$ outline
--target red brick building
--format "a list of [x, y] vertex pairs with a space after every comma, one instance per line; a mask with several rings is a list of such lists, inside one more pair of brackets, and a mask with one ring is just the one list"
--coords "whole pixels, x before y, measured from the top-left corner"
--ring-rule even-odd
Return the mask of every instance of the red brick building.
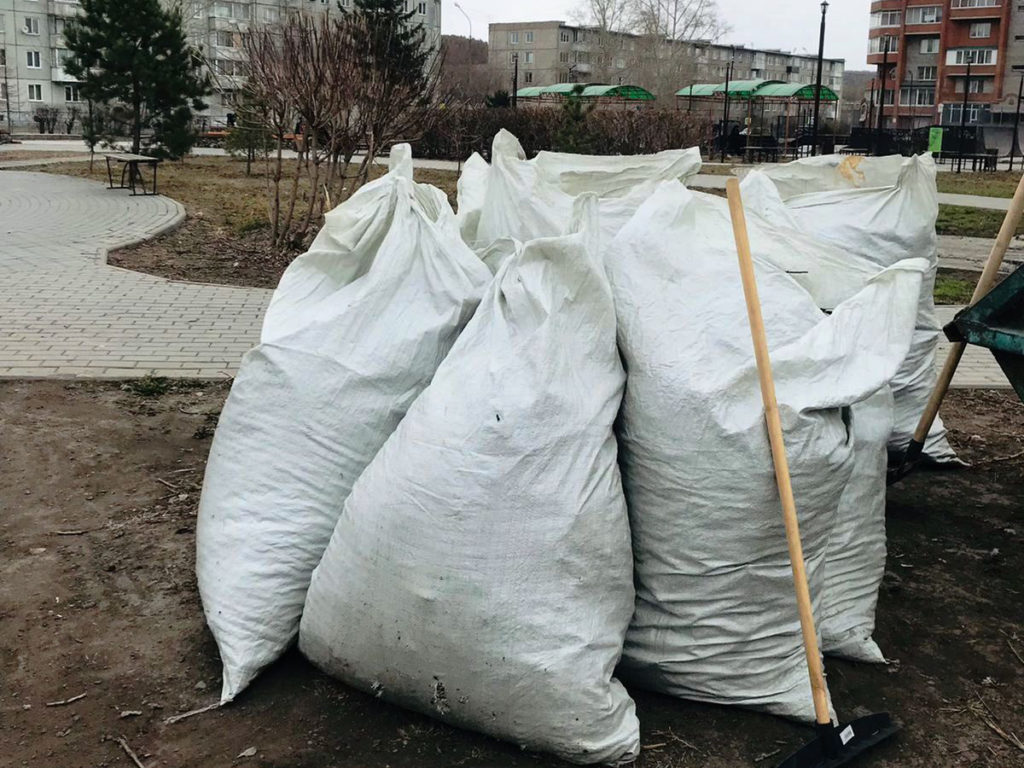
[[[969, 124], [1010, 125], [1017, 109], [1018, 90], [1024, 71], [1024, 0], [877, 0], [870, 5], [871, 15], [868, 62], [877, 68], [872, 94], [876, 103], [875, 120], [882, 89], [879, 82], [884, 82], [884, 123], [885, 127], [910, 128], [939, 124], [958, 124], [967, 87], [967, 120]], [[971, 63], [970, 83], [966, 77], [968, 59]], [[887, 43], [889, 47], [888, 56], [884, 52]]]

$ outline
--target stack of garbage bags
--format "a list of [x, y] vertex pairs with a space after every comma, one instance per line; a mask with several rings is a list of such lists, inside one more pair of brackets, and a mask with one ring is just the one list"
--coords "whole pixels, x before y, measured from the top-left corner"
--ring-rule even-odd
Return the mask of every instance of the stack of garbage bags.
[[[394, 147], [389, 171], [330, 213], [310, 250], [287, 268], [268, 311], [259, 345], [244, 357], [213, 440], [199, 511], [196, 566], [203, 607], [224, 663], [222, 702], [230, 701], [294, 642], [313, 663], [355, 687], [437, 718], [579, 763], [624, 764], [639, 753], [639, 725], [626, 683], [689, 699], [748, 707], [806, 721], [813, 717], [783, 525], [726, 201], [686, 187], [701, 165], [696, 149], [612, 158], [543, 153], [528, 161], [514, 137], [504, 131], [495, 138], [490, 164], [472, 156], [459, 182], [458, 216], [439, 190], [413, 181], [409, 146]], [[922, 158], [819, 159], [748, 174], [741, 184], [823, 651], [865, 661], [885, 660], [871, 636], [885, 557], [885, 453], [905, 443], [934, 375], [935, 182], [932, 161]], [[925, 448], [939, 461], [952, 456], [939, 427]]]

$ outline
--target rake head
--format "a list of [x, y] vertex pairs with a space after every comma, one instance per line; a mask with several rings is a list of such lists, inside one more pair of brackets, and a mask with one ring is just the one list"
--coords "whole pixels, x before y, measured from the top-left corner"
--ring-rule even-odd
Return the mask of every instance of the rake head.
[[778, 768], [835, 768], [846, 765], [867, 750], [894, 735], [900, 728], [887, 713], [875, 713], [835, 727], [832, 723], [815, 725], [818, 737], [780, 763]]

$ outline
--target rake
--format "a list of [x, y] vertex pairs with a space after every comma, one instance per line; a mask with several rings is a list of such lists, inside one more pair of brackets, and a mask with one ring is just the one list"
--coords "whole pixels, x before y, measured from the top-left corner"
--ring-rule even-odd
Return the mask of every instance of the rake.
[[806, 659], [810, 680], [815, 716], [816, 738], [782, 762], [778, 768], [833, 768], [847, 764], [862, 753], [896, 733], [899, 729], [887, 713], [877, 713], [839, 724], [833, 723], [829, 712], [828, 694], [817, 638], [796, 510], [757, 287], [738, 179], [727, 181], [727, 193], [758, 373], [773, 461], [782, 507]]

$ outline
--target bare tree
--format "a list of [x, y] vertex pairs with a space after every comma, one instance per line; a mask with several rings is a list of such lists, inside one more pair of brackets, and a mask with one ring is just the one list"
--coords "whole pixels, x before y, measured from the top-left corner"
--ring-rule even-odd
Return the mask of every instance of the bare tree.
[[682, 41], [703, 40], [716, 40], [728, 31], [728, 27], [722, 20], [715, 0], [630, 0], [630, 28], [636, 33], [668, 40]]
[[[273, 243], [281, 249], [301, 247], [309, 238], [326, 207], [343, 201], [369, 179], [373, 163], [381, 152], [397, 141], [415, 139], [438, 111], [431, 107], [442, 57], [417, 51], [414, 70], [400, 53], [408, 47], [408, 32], [369, 14], [293, 13], [279, 26], [256, 26], [243, 40], [250, 68], [245, 93], [248, 102], [261, 110], [275, 141], [275, 152], [268, 154], [267, 193]], [[298, 162], [286, 165], [282, 154], [294, 124]]]

